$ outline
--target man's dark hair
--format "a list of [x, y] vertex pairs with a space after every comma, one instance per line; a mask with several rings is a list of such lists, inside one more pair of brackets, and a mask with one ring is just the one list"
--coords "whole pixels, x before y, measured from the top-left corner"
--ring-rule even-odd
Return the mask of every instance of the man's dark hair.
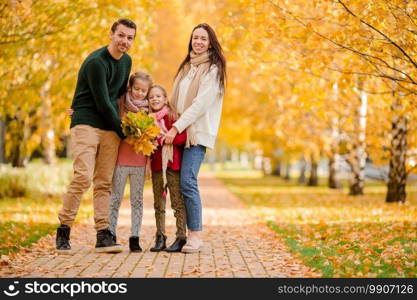
[[136, 24], [131, 20], [126, 18], [122, 18], [118, 20], [112, 25], [111, 30], [114, 33], [119, 25], [121, 24], [129, 28], [135, 29], [135, 34], [136, 32]]

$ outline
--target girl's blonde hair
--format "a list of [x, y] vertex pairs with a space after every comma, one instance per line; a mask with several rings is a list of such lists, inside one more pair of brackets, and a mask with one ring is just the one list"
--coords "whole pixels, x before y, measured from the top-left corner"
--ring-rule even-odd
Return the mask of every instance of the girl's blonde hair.
[[[169, 110], [168, 116], [171, 121], [174, 121], [178, 119], [178, 114], [175, 109], [172, 105], [168, 98], [166, 90], [160, 85], [158, 84], [154, 84], [150, 87], [149, 92], [150, 93], [152, 89], [158, 89], [162, 92], [164, 96], [167, 100], [167, 104], [166, 104]], [[150, 107], [150, 112], [153, 112], [151, 105], [149, 105]]]

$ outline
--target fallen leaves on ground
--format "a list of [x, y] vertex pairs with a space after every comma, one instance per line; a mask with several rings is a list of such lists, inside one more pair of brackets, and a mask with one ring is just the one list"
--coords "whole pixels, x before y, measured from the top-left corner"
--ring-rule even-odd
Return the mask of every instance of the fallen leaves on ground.
[[277, 177], [270, 177], [234, 178], [221, 174], [229, 189], [247, 204], [275, 231], [284, 239], [291, 250], [296, 253], [309, 265], [319, 270], [327, 277], [417, 277], [417, 187], [408, 187], [408, 200], [407, 204], [385, 203], [385, 186], [379, 184], [365, 189], [365, 196], [349, 196], [346, 192], [338, 190], [331, 190], [324, 186], [314, 187], [299, 186], [282, 180]]

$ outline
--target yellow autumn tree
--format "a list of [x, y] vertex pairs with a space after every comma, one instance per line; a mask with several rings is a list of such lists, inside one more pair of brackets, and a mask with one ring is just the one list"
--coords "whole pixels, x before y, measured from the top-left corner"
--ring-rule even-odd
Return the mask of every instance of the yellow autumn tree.
[[109, 30], [113, 22], [122, 16], [134, 19], [138, 26], [137, 38], [131, 52], [134, 66], [142, 66], [147, 69], [151, 68], [149, 36], [152, 31], [152, 12], [154, 7], [161, 4], [153, 1], [107, 1], [103, 0], [91, 1], [76, 1], [44, 2], [28, 1], [12, 1], [2, 6], [1, 22], [5, 30], [0, 42], [8, 46], [2, 48], [1, 58], [2, 72], [1, 76], [2, 91], [0, 95], [1, 118], [6, 127], [6, 156], [13, 166], [24, 166], [33, 152], [37, 150], [42, 151], [47, 162], [52, 162], [56, 151], [55, 146], [61, 147], [67, 130], [69, 120], [65, 110], [70, 106], [74, 90], [78, 69], [83, 59], [91, 52], [97, 48], [108, 43]]

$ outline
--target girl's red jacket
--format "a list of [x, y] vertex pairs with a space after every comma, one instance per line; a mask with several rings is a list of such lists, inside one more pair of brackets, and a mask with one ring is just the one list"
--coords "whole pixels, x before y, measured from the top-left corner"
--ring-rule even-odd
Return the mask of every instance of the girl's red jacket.
[[[173, 141], [173, 162], [168, 162], [168, 168], [175, 171], [179, 171], [181, 167], [182, 155], [184, 147], [187, 137], [185, 129], [181, 134], [176, 135]], [[157, 148], [151, 156], [151, 168], [152, 172], [161, 171], [162, 169], [162, 152], [161, 137], [157, 138], [159, 146]], [[176, 121], [169, 120], [169, 116], [167, 115], [163, 117], [167, 130], [169, 130], [172, 128], [172, 124]]]

